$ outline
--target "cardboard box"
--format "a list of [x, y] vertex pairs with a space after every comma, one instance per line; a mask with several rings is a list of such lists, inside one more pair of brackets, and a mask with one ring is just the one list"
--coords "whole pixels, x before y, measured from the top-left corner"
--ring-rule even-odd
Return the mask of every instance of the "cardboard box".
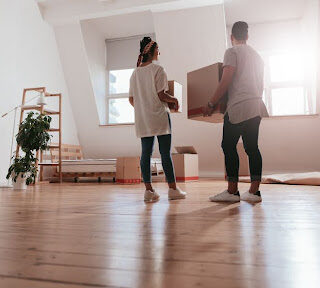
[[140, 157], [119, 157], [118, 159], [117, 157], [116, 170], [116, 182], [122, 184], [132, 184], [141, 183], [141, 176], [140, 161]]
[[227, 95], [224, 96], [217, 105], [212, 116], [206, 117], [203, 116], [203, 107], [206, 107], [208, 103], [213, 96], [220, 81], [222, 76], [222, 63], [216, 63], [188, 73], [187, 76], [187, 93], [188, 119], [209, 122], [214, 123], [218, 123], [223, 122], [223, 119], [226, 108], [227, 100]]
[[174, 166], [176, 176], [176, 180], [177, 182], [181, 181], [185, 182], [186, 181], [195, 181], [199, 179], [198, 159], [198, 155], [194, 147], [190, 146], [184, 146], [182, 147], [175, 147], [175, 148], [177, 152], [178, 153], [172, 154], [172, 158]]
[[176, 81], [170, 80], [169, 82], [168, 80], [169, 89], [168, 94], [178, 99], [179, 104], [179, 108], [178, 111], [175, 111], [174, 108], [175, 108], [173, 103], [168, 103], [169, 108], [171, 112], [171, 113], [175, 113], [179, 112], [180, 114], [182, 111], [182, 85]]

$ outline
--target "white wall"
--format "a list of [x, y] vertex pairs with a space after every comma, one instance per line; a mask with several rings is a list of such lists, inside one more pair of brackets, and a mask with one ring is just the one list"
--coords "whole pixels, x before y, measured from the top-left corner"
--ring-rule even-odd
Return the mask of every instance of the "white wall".
[[82, 22], [81, 25], [81, 29], [85, 46], [90, 75], [96, 103], [98, 110], [99, 119], [101, 124], [106, 124], [106, 102], [105, 98], [106, 92], [106, 54], [105, 41], [104, 37], [96, 27], [93, 23], [87, 22]]
[[[304, 51], [305, 57], [304, 59], [305, 61], [306, 81], [310, 88], [310, 92], [316, 95], [316, 79], [317, 81], [316, 73], [318, 68], [316, 58], [317, 60], [317, 52], [319, 53], [317, 45], [317, 37], [320, 31], [318, 28], [319, 17], [318, 10], [320, 6], [318, 0], [308, 0], [305, 7], [303, 16], [301, 21], [302, 39], [301, 38], [302, 46], [302, 50]], [[316, 99], [312, 98], [315, 105]], [[317, 111], [319, 113], [319, 107]]]
[[[297, 39], [297, 35], [301, 35], [301, 25], [299, 19], [294, 19], [292, 20], [275, 22], [271, 22], [255, 24], [249, 24], [249, 37], [248, 44], [254, 47], [258, 52], [273, 51], [291, 49], [298, 46], [300, 49], [300, 43]], [[231, 32], [231, 28], [229, 25], [228, 30], [228, 36], [230, 36]], [[230, 37], [228, 37], [228, 42], [228, 46], [231, 46]]]
[[317, 36], [317, 56], [316, 54], [317, 59], [316, 64], [317, 62], [317, 85], [316, 89], [317, 93], [317, 106], [319, 110], [320, 102], [320, 51], [320, 35], [319, 37], [320, 29], [320, 5], [318, 2], [318, 6], [317, 11], [318, 11]]
[[[56, 93], [61, 92], [63, 95], [63, 143], [78, 143], [77, 133], [69, 100], [68, 94], [68, 90], [65, 83], [53, 30], [48, 24], [43, 21], [35, 1], [31, 0], [17, 1], [19, 0], [2, 0], [0, 3], [0, 33], [1, 37], [0, 54], [0, 113], [2, 114], [18, 104], [21, 104], [23, 88], [45, 86], [49, 92]], [[5, 118], [0, 118], [0, 131], [1, 135], [0, 148], [0, 182], [4, 180], [9, 164], [9, 160], [11, 137], [11, 129], [13, 121], [13, 113]]]

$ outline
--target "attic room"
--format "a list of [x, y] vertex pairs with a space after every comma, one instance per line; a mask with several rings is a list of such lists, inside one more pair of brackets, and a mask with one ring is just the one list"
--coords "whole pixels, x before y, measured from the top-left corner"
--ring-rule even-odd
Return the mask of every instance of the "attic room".
[[320, 203], [320, 128], [319, 106], [320, 92], [319, 21], [320, 5], [318, 0], [156, 0], [152, 1], [138, 0], [0, 0], [1, 35], [0, 106], [0, 190], [1, 200], [0, 287], [58, 287], [259, 287], [317, 287], [320, 279], [317, 241], [320, 230], [318, 222]]

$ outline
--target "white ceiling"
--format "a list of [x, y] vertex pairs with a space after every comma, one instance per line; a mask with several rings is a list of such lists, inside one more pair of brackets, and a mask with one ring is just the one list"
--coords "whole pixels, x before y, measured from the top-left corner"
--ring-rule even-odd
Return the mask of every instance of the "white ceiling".
[[278, 21], [301, 18], [303, 14], [304, 8], [306, 4], [309, 0], [224, 0], [225, 5], [226, 21], [228, 25], [232, 25], [235, 22], [241, 20], [245, 21], [251, 24], [256, 23], [260, 23]]
[[157, 11], [187, 8], [218, 4], [223, 2], [225, 3], [226, 21], [229, 26], [236, 21], [243, 20], [249, 23], [260, 23], [301, 18], [306, 2], [311, 0], [219, 0], [101, 0], [36, 0], [41, 8], [44, 18], [53, 24], [59, 24], [73, 20], [79, 20], [98, 18], [115, 15], [125, 14], [150, 10]]
[[154, 29], [152, 13], [149, 11], [142, 12], [134, 13], [131, 14], [121, 15], [85, 20], [82, 22], [93, 24], [101, 33], [106, 39], [119, 38], [131, 36], [136, 35], [141, 35], [150, 34], [154, 33]]
[[199, 7], [218, 4], [223, 2], [223, 0], [110, 0], [106, 1], [94, 0], [34, 0], [38, 2], [40, 9], [45, 20], [54, 25], [58, 25], [77, 20], [93, 19], [94, 18], [139, 12], [150, 10], [155, 12], [181, 9], [186, 8]]

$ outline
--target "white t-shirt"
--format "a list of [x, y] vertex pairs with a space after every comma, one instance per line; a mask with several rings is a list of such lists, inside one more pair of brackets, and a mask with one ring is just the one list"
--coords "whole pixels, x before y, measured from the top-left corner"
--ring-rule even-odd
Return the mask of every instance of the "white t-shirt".
[[158, 94], [160, 91], [169, 91], [168, 84], [167, 75], [163, 68], [159, 65], [152, 63], [146, 66], [136, 68], [133, 73], [130, 80], [130, 85], [129, 96], [132, 96], [134, 100], [135, 122], [136, 134], [138, 138], [139, 138], [170, 134], [171, 132], [168, 115], [170, 111], [168, 107], [167, 103], [160, 101]]

